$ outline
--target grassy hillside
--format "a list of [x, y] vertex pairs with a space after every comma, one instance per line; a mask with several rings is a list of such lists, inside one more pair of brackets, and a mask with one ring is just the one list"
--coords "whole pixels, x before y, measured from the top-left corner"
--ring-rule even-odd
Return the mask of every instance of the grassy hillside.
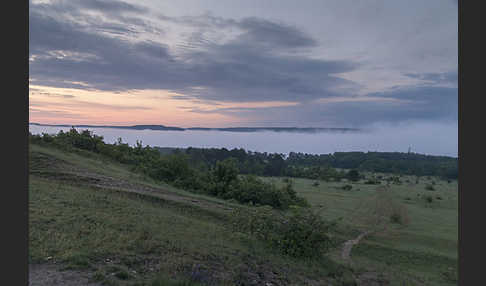
[[[454, 285], [457, 266], [457, 182], [449, 183], [433, 178], [435, 191], [424, 189], [430, 182], [423, 178], [417, 185], [414, 178], [408, 178], [411, 184], [392, 185], [384, 191], [376, 185], [367, 185], [362, 182], [328, 182], [294, 178], [294, 189], [327, 219], [341, 219], [331, 234], [339, 243], [354, 238], [363, 231], [370, 229], [376, 230], [352, 249], [350, 261], [341, 259], [341, 244], [337, 244], [328, 255], [312, 259], [290, 257], [270, 248], [261, 240], [235, 230], [232, 221], [233, 210], [255, 208], [208, 196], [184, 191], [131, 171], [130, 167], [96, 153], [80, 150], [69, 152], [50, 147], [30, 144], [29, 209], [29, 263], [38, 267], [55, 267], [56, 271], [78, 273], [96, 285], [381, 285], [438, 285]], [[405, 224], [391, 223], [380, 215], [389, 215], [387, 207], [391, 203], [406, 206], [406, 212], [400, 213], [409, 221]], [[283, 178], [267, 178], [278, 185], [285, 185]], [[350, 191], [341, 188], [344, 184], [353, 185]], [[427, 196], [432, 196], [432, 202], [427, 201]]]
[[[354, 230], [376, 230], [353, 249], [351, 255], [355, 267], [367, 267], [372, 266], [394, 275], [415, 277], [416, 281], [424, 281], [425, 285], [454, 285], [457, 273], [458, 233], [458, 196], [457, 181], [448, 182], [434, 177], [422, 178], [416, 184], [416, 178], [411, 176], [401, 176], [401, 184], [368, 185], [364, 180], [356, 182], [329, 182], [304, 179], [294, 179], [296, 191], [311, 203], [313, 208], [322, 208], [321, 215], [329, 219], [341, 218], [342, 226]], [[398, 206], [402, 211], [401, 215], [408, 221], [404, 224], [392, 223], [387, 219], [378, 220], [378, 214], [387, 214], [389, 205]], [[278, 184], [282, 182], [282, 178], [266, 178]], [[344, 185], [353, 186], [350, 190], [343, 190]], [[434, 184], [434, 190], [428, 190], [427, 186]], [[384, 174], [373, 174], [385, 176]]]

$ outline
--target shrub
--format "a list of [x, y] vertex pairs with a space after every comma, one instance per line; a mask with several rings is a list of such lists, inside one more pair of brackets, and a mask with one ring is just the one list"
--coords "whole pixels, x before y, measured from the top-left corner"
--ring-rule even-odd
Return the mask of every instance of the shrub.
[[431, 196], [426, 196], [424, 197], [427, 203], [432, 203], [433, 201], [433, 197]]
[[369, 178], [366, 182], [365, 180], [365, 184], [370, 184], [374, 185], [377, 184], [381, 184], [381, 181], [376, 179], [372, 179], [374, 178], [370, 179]]
[[429, 184], [430, 185], [426, 185], [425, 189], [430, 191], [434, 191], [435, 190], [434, 186]]
[[294, 190], [292, 181], [288, 181], [283, 187], [279, 188], [274, 184], [272, 183], [265, 182], [253, 175], [234, 177], [230, 180], [225, 180], [226, 176], [215, 176], [214, 174], [209, 177], [209, 182], [205, 184], [204, 192], [211, 195], [219, 197], [226, 200], [235, 200], [239, 203], [253, 205], [267, 205], [279, 209], [287, 209], [290, 205], [308, 206], [307, 201], [303, 198], [298, 197], [296, 191]]
[[115, 275], [118, 279], [125, 280], [132, 278], [130, 274], [127, 271], [123, 270], [122, 270], [118, 272]]
[[316, 187], [320, 185], [321, 184], [317, 181], [316, 180], [313, 184], [314, 187]]
[[388, 184], [392, 183], [397, 185], [401, 185], [402, 183], [399, 176], [392, 176], [387, 178], [387, 182]]
[[237, 179], [238, 173], [238, 169], [237, 165], [238, 161], [234, 158], [229, 158], [222, 161], [218, 161], [214, 170], [213, 171], [214, 176], [215, 176], [217, 181], [224, 183], [226, 185], [230, 184], [233, 181]]
[[395, 223], [403, 225], [408, 225], [409, 223], [408, 209], [403, 205], [401, 204], [396, 204], [392, 206], [392, 212], [390, 216], [390, 222]]
[[457, 269], [452, 267], [448, 267], [446, 271], [442, 272], [443, 275], [445, 279], [451, 282], [457, 282], [458, 280], [458, 274]]
[[351, 170], [347, 172], [349, 173], [346, 174], [346, 178], [350, 180], [350, 181], [354, 181], [354, 182], [359, 180], [361, 176], [360, 175], [358, 171], [354, 169]]
[[369, 202], [370, 212], [370, 217], [365, 219], [370, 221], [368, 222], [377, 226], [383, 223], [391, 222], [404, 225], [408, 225], [410, 222], [407, 206], [396, 198], [385, 189], [387, 188], [380, 186], [382, 187], [378, 187], [376, 194], [372, 196]]
[[97, 282], [101, 282], [105, 280], [105, 275], [99, 270], [97, 271], [93, 274], [92, 279], [93, 280]]
[[346, 190], [348, 191], [352, 189], [352, 187], [354, 186], [347, 184], [343, 186], [342, 185], [341, 189]]
[[332, 244], [331, 238], [328, 234], [329, 230], [335, 224], [324, 221], [319, 214], [314, 213], [310, 209], [306, 209], [297, 207], [293, 208], [288, 213], [276, 212], [268, 207], [259, 207], [255, 208], [239, 209], [233, 212], [233, 230], [239, 232], [244, 232], [265, 242], [270, 248], [274, 249], [283, 254], [294, 257], [305, 257], [310, 258], [317, 257], [328, 251]]

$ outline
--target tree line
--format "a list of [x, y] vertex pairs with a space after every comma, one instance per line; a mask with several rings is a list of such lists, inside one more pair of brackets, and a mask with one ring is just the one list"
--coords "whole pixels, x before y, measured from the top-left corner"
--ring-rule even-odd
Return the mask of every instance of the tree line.
[[[203, 168], [214, 166], [215, 162], [229, 158], [235, 158], [238, 162], [240, 172], [244, 174], [252, 174], [260, 176], [282, 176], [329, 180], [338, 180], [349, 177], [347, 172], [338, 169], [351, 169], [362, 171], [421, 176], [436, 176], [448, 179], [458, 179], [458, 159], [444, 156], [435, 156], [412, 153], [386, 152], [336, 152], [332, 154], [312, 154], [291, 152], [288, 156], [277, 153], [257, 152], [247, 151], [241, 148], [236, 148], [229, 150], [225, 148], [190, 148], [174, 148], [171, 153], [183, 153], [188, 155], [194, 163]], [[167, 148], [161, 149], [162, 152], [167, 153]]]

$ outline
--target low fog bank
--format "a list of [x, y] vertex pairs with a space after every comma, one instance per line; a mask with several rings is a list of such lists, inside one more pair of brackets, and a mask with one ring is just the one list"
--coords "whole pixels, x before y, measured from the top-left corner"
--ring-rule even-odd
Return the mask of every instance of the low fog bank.
[[[134, 145], [138, 139], [145, 145], [165, 147], [182, 147], [225, 148], [229, 149], [236, 148], [242, 148], [252, 151], [279, 153], [299, 152], [317, 154], [327, 154], [337, 152], [359, 151], [398, 152], [407, 152], [410, 146], [411, 152], [432, 155], [442, 155], [454, 157], [458, 157], [458, 122], [441, 123], [433, 122], [405, 122], [407, 123], [391, 124], [383, 123], [371, 125], [358, 132], [332, 132], [310, 133], [278, 132], [265, 131], [259, 132], [193, 131], [165, 131], [143, 130], [131, 130], [104, 128], [89, 128], [94, 134], [103, 136], [106, 143], [115, 143], [119, 137], [126, 143]], [[54, 134], [61, 130], [68, 131], [70, 127], [57, 127], [29, 125], [29, 131], [33, 134], [47, 133]], [[81, 131], [87, 128], [76, 128]]]

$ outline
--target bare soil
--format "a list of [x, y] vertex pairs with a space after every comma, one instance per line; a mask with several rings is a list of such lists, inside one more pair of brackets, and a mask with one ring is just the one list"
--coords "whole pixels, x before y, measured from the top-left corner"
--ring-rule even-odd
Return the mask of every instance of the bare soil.
[[63, 270], [61, 265], [54, 264], [48, 263], [50, 264], [29, 264], [29, 286], [55, 286], [59, 285], [86, 286], [101, 286], [102, 284], [93, 281], [90, 278], [92, 274], [90, 272], [86, 272], [74, 270]]

